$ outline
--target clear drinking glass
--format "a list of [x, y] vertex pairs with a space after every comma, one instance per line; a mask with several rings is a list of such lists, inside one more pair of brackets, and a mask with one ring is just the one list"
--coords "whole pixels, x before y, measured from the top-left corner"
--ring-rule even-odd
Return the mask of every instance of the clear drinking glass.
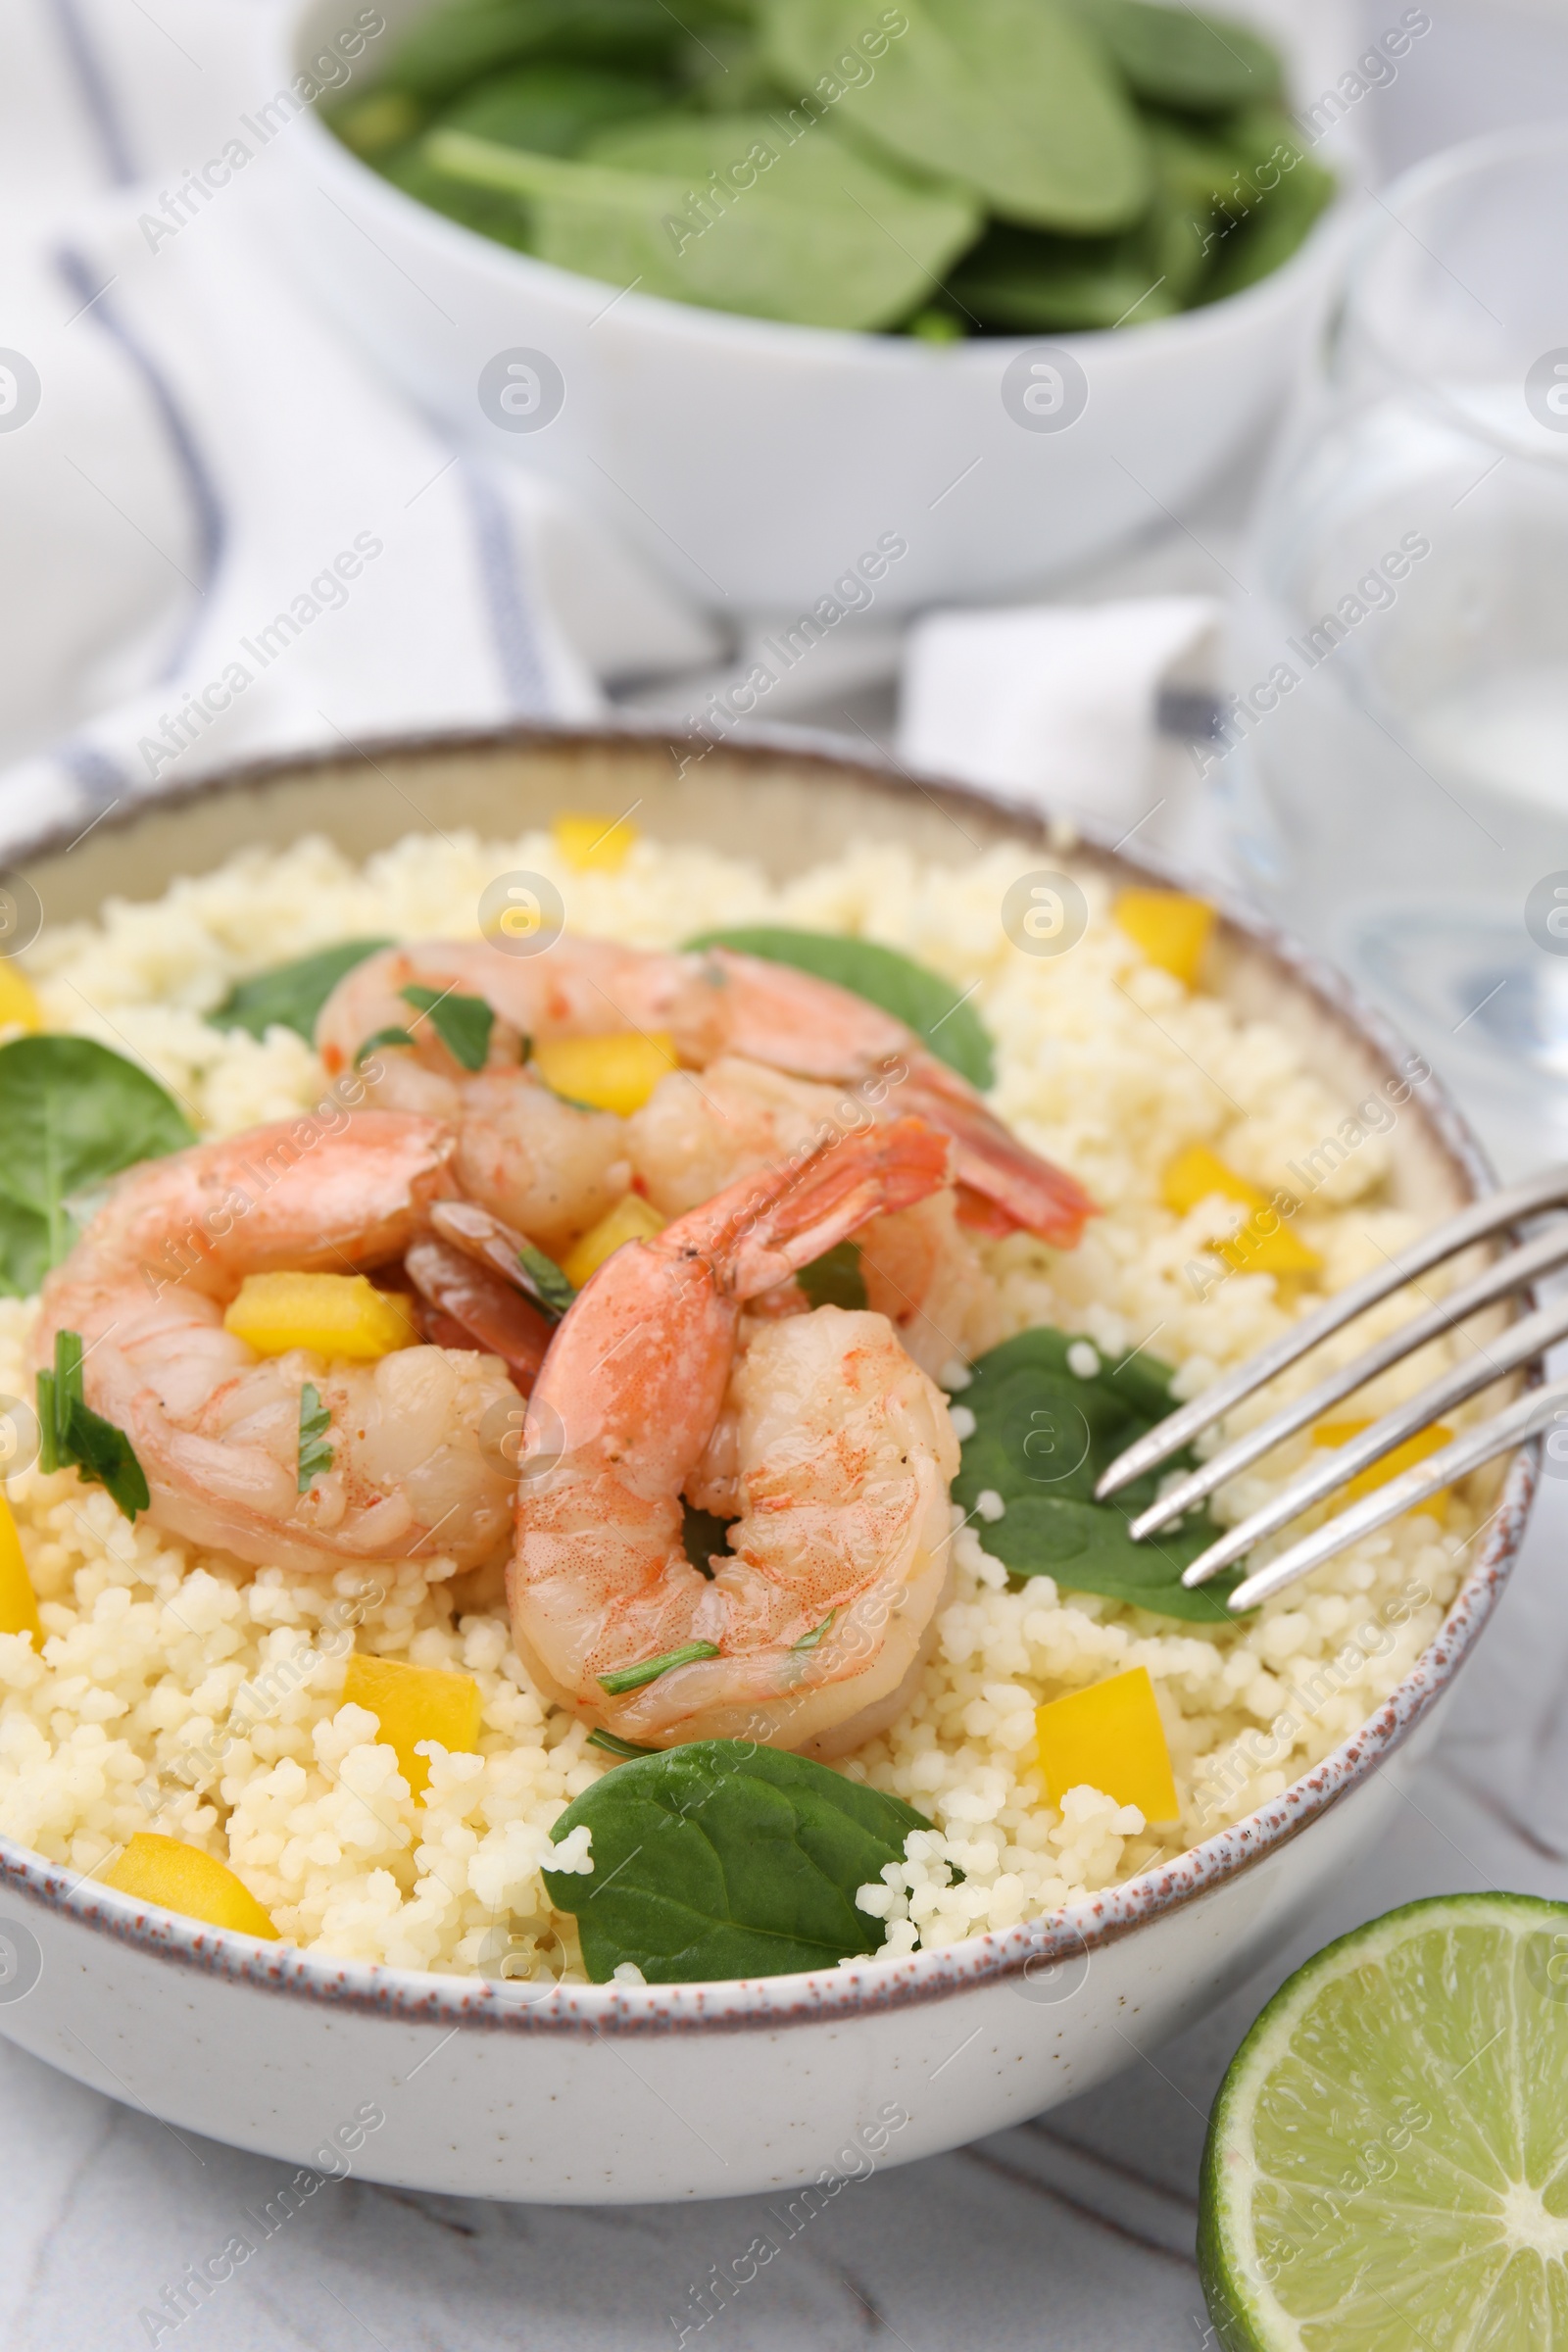
[[1482, 140], [1423, 165], [1385, 193], [1352, 257], [1314, 382], [1304, 386], [1262, 496], [1248, 597], [1240, 600], [1237, 638], [1246, 687], [1228, 723], [1242, 857], [1284, 920], [1357, 974], [1487, 1119], [1506, 1159], [1568, 1152], [1568, 125]]

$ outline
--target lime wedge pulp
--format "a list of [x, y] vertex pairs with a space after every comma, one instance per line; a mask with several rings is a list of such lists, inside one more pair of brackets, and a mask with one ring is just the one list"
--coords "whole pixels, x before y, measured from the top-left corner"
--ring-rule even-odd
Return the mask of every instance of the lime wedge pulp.
[[1260, 2015], [1232, 2062], [1214, 2106], [1202, 2167], [1199, 2251], [1203, 2286], [1220, 2344], [1237, 2352], [1568, 2352], [1568, 1906], [1520, 1895], [1477, 1893], [1428, 1899], [1396, 1910], [1329, 1945], [1290, 1979]]

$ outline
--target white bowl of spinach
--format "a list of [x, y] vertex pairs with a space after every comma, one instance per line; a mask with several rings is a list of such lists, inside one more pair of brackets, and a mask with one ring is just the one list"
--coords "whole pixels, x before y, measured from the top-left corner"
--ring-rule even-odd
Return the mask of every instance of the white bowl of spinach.
[[1334, 182], [1286, 110], [1280, 51], [1246, 24], [1146, 0], [973, 0], [875, 9], [862, 0], [702, 0], [679, 18], [651, 0], [446, 0], [395, 38], [379, 79], [330, 112], [336, 135], [395, 184], [463, 225], [619, 290], [636, 278], [648, 294], [795, 324], [907, 333], [941, 344], [988, 334], [1079, 332], [1167, 317], [1242, 290], [1291, 258], [1332, 197]]
[[[879, 591], [886, 605], [1015, 590], [1124, 537], [1193, 489], [1267, 407], [1315, 313], [1334, 240], [1336, 144], [1290, 114], [1344, 64], [1332, 10], [1294, 30], [1287, 0], [1239, 0], [1247, 20], [1129, 0], [704, 0], [675, 12], [646, 0], [387, 0], [385, 27], [291, 128], [289, 220], [297, 259], [399, 380], [468, 442], [569, 482], [710, 604], [808, 605], [886, 532], [908, 542]], [[335, 0], [308, 0], [297, 16], [291, 77], [331, 51]]]

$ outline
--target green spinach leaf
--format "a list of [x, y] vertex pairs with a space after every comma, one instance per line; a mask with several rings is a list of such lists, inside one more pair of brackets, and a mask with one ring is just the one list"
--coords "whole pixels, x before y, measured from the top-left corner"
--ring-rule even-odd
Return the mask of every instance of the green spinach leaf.
[[979, 230], [980, 213], [971, 198], [865, 161], [821, 123], [792, 146], [789, 132], [766, 115], [674, 116], [596, 136], [580, 161], [533, 154], [457, 130], [434, 129], [419, 150], [436, 169], [480, 187], [508, 192], [526, 205], [532, 248], [544, 261], [597, 279], [682, 302], [797, 323], [869, 329], [898, 321]]
[[685, 942], [688, 949], [721, 947], [810, 972], [875, 1004], [921, 1037], [933, 1052], [983, 1092], [995, 1082], [994, 1050], [990, 1035], [964, 996], [946, 979], [897, 951], [870, 941], [774, 925], [756, 925], [708, 931]]
[[659, 112], [665, 102], [662, 85], [656, 80], [565, 63], [524, 67], [471, 91], [442, 116], [442, 126], [531, 151], [562, 156], [575, 155], [590, 134], [616, 123]]
[[764, 47], [775, 75], [794, 91], [834, 96], [835, 118], [856, 140], [870, 141], [907, 166], [971, 189], [1001, 217], [1026, 224], [1095, 235], [1128, 225], [1144, 208], [1150, 189], [1149, 157], [1137, 117], [1107, 57], [1062, 0], [900, 0], [908, 30], [890, 40], [871, 76], [846, 86], [835, 68], [867, 30], [864, 0], [766, 0], [762, 18]]
[[607, 1774], [567, 1808], [550, 1834], [557, 1844], [581, 1823], [592, 1830], [592, 1875], [543, 1872], [551, 1902], [577, 1917], [585, 1963], [592, 1982], [605, 1983], [621, 1962], [634, 1961], [651, 1984], [774, 1975], [833, 1966], [842, 1958], [880, 1948], [886, 1926], [856, 1908], [856, 1890], [903, 1856], [906, 1835], [932, 1825], [904, 1801], [856, 1783], [808, 1758], [740, 1741], [707, 1741], [661, 1752]]
[[381, 937], [347, 941], [239, 982], [209, 1018], [214, 1027], [242, 1028], [260, 1040], [272, 1025], [291, 1029], [313, 1044], [318, 1015], [339, 981], [365, 959], [394, 943]]
[[1204, 300], [1215, 301], [1241, 291], [1274, 272], [1298, 251], [1333, 195], [1333, 183], [1322, 173], [1310, 178], [1301, 173], [1294, 180], [1282, 181], [1250, 220], [1231, 230], [1217, 248], [1213, 273], [1204, 290]]
[[[482, 74], [524, 60], [561, 60], [611, 66], [623, 70], [656, 69], [666, 63], [685, 38], [680, 18], [658, 0], [464, 0], [419, 16], [400, 36], [385, 78], [387, 86], [436, 103], [454, 95]], [[708, 13], [686, 2], [679, 16]]]
[[1258, 33], [1232, 19], [1207, 17], [1191, 8], [1152, 5], [1151, 0], [1081, 0], [1087, 21], [1098, 29], [1130, 86], [1139, 97], [1195, 113], [1216, 113], [1250, 101], [1276, 99], [1281, 91], [1281, 63], [1276, 49]]
[[77, 1237], [68, 1201], [137, 1161], [163, 1155], [195, 1142], [194, 1131], [165, 1089], [137, 1065], [91, 1040], [60, 1035], [23, 1037], [0, 1049], [0, 1293], [29, 1296], [44, 1272], [63, 1258]]
[[1238, 292], [1278, 269], [1297, 251], [1335, 193], [1336, 178], [1303, 151], [1298, 131], [1276, 109], [1250, 109], [1225, 127], [1225, 136], [1238, 168], [1217, 243], [1211, 276], [1203, 290], [1206, 301]]
[[796, 1279], [814, 1308], [824, 1305], [833, 1305], [848, 1310], [861, 1310], [867, 1306], [867, 1291], [860, 1263], [861, 1250], [857, 1243], [848, 1241], [837, 1245], [798, 1272]]
[[[1162, 205], [1137, 229], [1109, 239], [1066, 238], [1001, 225], [993, 228], [953, 275], [953, 292], [987, 328], [1024, 334], [1112, 328], [1173, 314], [1179, 305], [1166, 255], [1155, 241], [1166, 229], [1167, 216]], [[1202, 269], [1202, 244], [1196, 235], [1191, 241], [1191, 259]]]
[[[1224, 1604], [1241, 1571], [1188, 1592], [1180, 1574], [1220, 1532], [1204, 1510], [1138, 1544], [1126, 1533], [1128, 1523], [1154, 1497], [1158, 1478], [1151, 1474], [1103, 1504], [1093, 1497], [1098, 1479], [1122, 1450], [1173, 1409], [1169, 1369], [1142, 1352], [1084, 1380], [1068, 1366], [1069, 1334], [1042, 1327], [1027, 1331], [980, 1357], [958, 1401], [975, 1417], [975, 1431], [963, 1441], [954, 1498], [969, 1513], [988, 1490], [1003, 1498], [1004, 1517], [978, 1526], [984, 1548], [1019, 1577], [1048, 1574], [1066, 1590], [1099, 1593], [1172, 1617], [1218, 1623], [1236, 1622]], [[1191, 1455], [1177, 1455], [1164, 1469], [1191, 1466]]]

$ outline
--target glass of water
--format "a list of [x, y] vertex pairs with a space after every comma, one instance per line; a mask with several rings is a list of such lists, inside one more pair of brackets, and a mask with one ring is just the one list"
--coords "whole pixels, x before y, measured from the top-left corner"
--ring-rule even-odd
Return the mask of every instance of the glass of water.
[[1352, 257], [1313, 382], [1303, 386], [1260, 503], [1249, 595], [1240, 600], [1237, 638], [1244, 679], [1217, 745], [1245, 863], [1283, 920], [1350, 969], [1415, 1037], [1485, 1120], [1503, 1158], [1540, 1160], [1568, 1149], [1568, 126], [1482, 140], [1425, 164], [1383, 194]]

